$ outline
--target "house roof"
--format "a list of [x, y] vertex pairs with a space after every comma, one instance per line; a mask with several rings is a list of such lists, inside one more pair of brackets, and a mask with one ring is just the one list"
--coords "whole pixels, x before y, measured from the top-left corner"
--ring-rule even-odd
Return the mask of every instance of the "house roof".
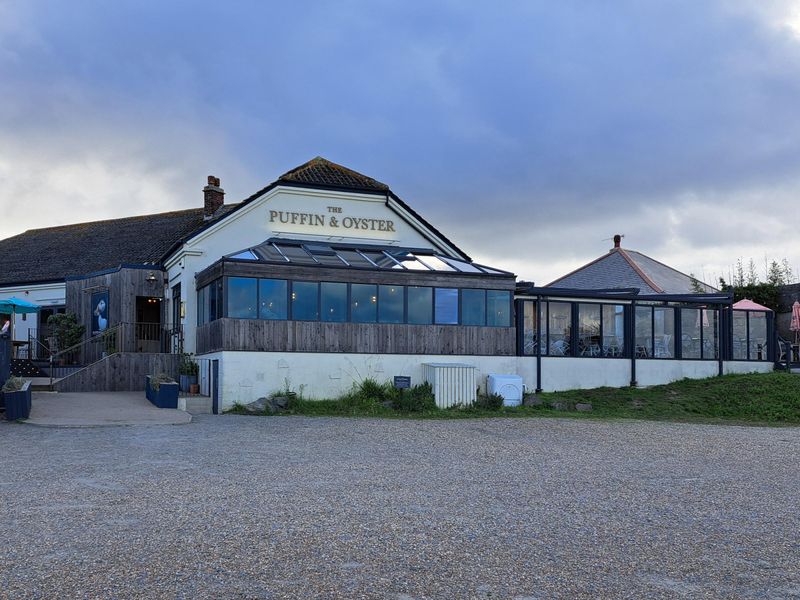
[[[637, 251], [614, 247], [606, 254], [557, 279], [546, 286], [572, 289], [627, 288], [639, 288], [643, 293], [660, 294], [681, 294], [694, 293], [693, 278], [671, 267]], [[699, 285], [705, 293], [717, 292], [717, 289], [698, 281]]]
[[385, 192], [389, 190], [389, 186], [372, 178], [318, 156], [311, 160], [285, 173], [277, 179], [281, 182], [289, 182], [297, 184], [303, 184], [313, 187], [325, 187], [351, 190], [374, 191]]
[[27, 284], [55, 281], [118, 267], [125, 264], [158, 264], [167, 258], [187, 240], [279, 185], [324, 189], [335, 189], [377, 194], [394, 201], [465, 260], [471, 260], [467, 255], [389, 190], [388, 186], [372, 178], [320, 157], [316, 157], [282, 175], [275, 181], [239, 203], [223, 205], [211, 220], [205, 220], [203, 207], [156, 214], [30, 230], [16, 236], [0, 241], [0, 286]]
[[[206, 225], [203, 207], [155, 214], [29, 230], [21, 234], [0, 241], [0, 286], [51, 281], [61, 281], [68, 277], [100, 271], [126, 264], [158, 264], [175, 241]], [[231, 212], [237, 205], [225, 205], [215, 214], [214, 221]]]

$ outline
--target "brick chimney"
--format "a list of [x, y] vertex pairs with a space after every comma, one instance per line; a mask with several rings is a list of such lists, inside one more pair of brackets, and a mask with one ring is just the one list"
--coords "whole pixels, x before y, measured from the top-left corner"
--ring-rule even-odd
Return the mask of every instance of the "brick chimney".
[[224, 203], [224, 191], [220, 186], [220, 179], [212, 175], [208, 175], [208, 184], [203, 188], [204, 196], [204, 219], [210, 219], [213, 215]]
[[613, 238], [614, 244], [614, 248], [620, 248], [621, 244], [621, 240], [623, 236], [619, 234], [615, 234]]

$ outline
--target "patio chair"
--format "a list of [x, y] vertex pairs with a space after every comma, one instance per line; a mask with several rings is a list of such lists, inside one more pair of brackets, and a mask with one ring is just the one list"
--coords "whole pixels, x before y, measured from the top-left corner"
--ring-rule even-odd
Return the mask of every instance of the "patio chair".
[[672, 338], [672, 334], [664, 334], [661, 338], [655, 340], [655, 358], [671, 358], [672, 356], [670, 349], [670, 343]]

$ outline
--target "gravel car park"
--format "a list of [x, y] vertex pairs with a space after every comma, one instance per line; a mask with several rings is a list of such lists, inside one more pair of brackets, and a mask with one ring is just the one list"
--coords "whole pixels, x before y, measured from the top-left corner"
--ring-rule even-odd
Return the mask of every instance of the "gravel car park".
[[0, 597], [19, 598], [549, 598], [800, 597], [800, 513], [798, 503], [800, 429], [743, 427], [650, 422], [558, 419], [402, 420], [284, 417], [267, 418], [232, 416], [196, 417], [189, 425], [58, 429], [3, 423], [0, 427], [3, 466], [0, 481]]

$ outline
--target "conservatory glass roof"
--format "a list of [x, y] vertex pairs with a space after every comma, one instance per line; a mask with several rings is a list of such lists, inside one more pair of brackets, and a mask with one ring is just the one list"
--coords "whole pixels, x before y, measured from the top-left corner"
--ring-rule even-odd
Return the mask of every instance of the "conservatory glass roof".
[[271, 238], [259, 245], [227, 255], [224, 259], [270, 263], [288, 263], [304, 266], [316, 266], [381, 270], [401, 270], [448, 273], [502, 275], [514, 275], [509, 272], [457, 259], [439, 254], [429, 249], [418, 249], [373, 245], [369, 244], [325, 243], [279, 238]]

